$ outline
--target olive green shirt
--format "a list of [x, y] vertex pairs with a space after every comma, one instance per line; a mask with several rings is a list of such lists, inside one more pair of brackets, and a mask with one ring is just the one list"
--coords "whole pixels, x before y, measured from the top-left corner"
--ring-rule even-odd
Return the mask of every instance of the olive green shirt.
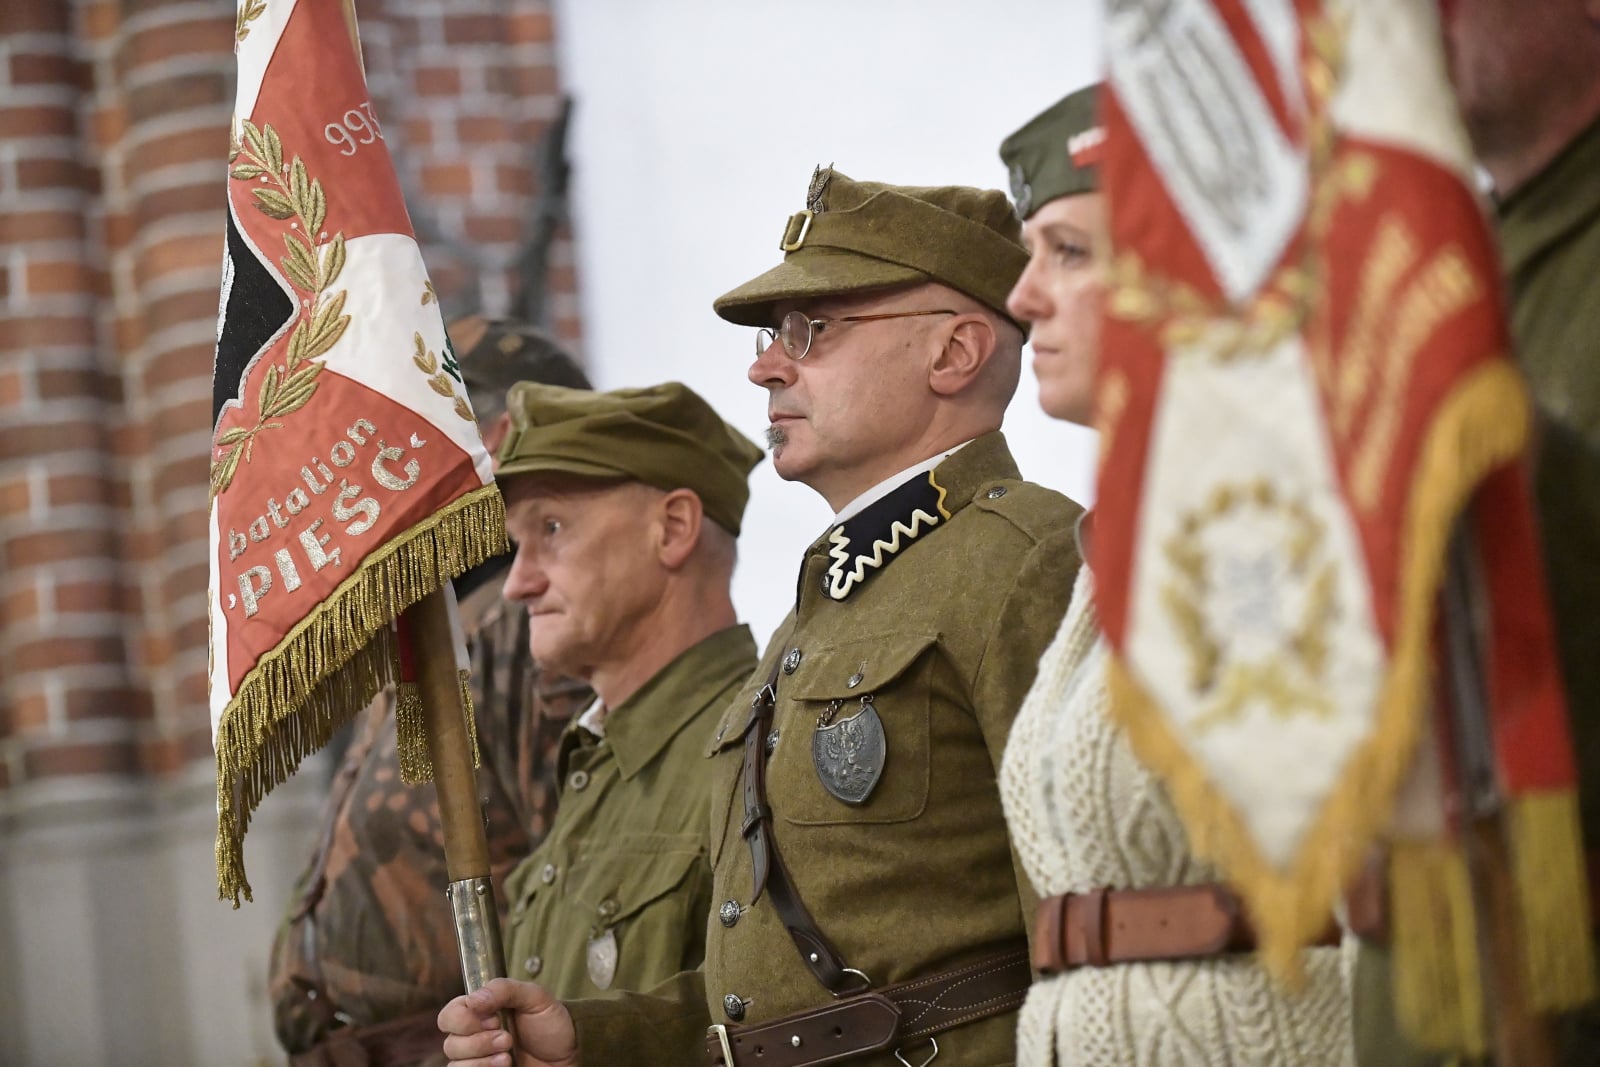
[[[1498, 233], [1511, 293], [1513, 338], [1540, 416], [1535, 498], [1580, 783], [1584, 838], [1591, 853], [1600, 848], [1600, 124], [1599, 120], [1573, 141], [1550, 165], [1498, 205]], [[1453, 1062], [1409, 1047], [1393, 1016], [1387, 953], [1364, 944], [1357, 960], [1353, 993], [1358, 1062], [1363, 1067], [1419, 1067]], [[1591, 1009], [1560, 1020], [1556, 1028], [1563, 1067], [1592, 1067], [1600, 1053], [1600, 1012]]]
[[[711, 1023], [754, 1024], [832, 1002], [829, 993], [806, 968], [766, 895], [752, 902], [752, 863], [742, 832], [742, 736], [750, 704], [775, 663], [781, 663], [767, 780], [776, 846], [812, 916], [846, 963], [880, 986], [938, 973], [1023, 942], [1035, 903], [1015, 869], [996, 783], [1008, 730], [1063, 615], [1080, 562], [1073, 527], [1082, 509], [1057, 493], [1022, 480], [1000, 433], [980, 437], [942, 462], [931, 475], [949, 517], [896, 544], [837, 600], [823, 586], [839, 589], [832, 530], [809, 547], [801, 568], [796, 608], [780, 627], [750, 681], [729, 704], [703, 752], [711, 789], [713, 900], [704, 970], [676, 977], [649, 997], [631, 996], [572, 1004], [585, 1064], [705, 1064], [705, 1028]], [[857, 713], [868, 696], [883, 724], [888, 754], [876, 786], [860, 805], [846, 804], [823, 788], [812, 753], [818, 720], [836, 700], [839, 718]], [[1014, 1062], [1016, 1015], [1008, 1012], [939, 1033], [939, 1067], [987, 1067]], [[860, 1067], [894, 1067], [893, 1051], [849, 1061]], [[930, 1049], [924, 1042], [904, 1052], [918, 1063]]]
[[507, 880], [507, 966], [510, 977], [538, 980], [563, 999], [595, 995], [606, 989], [642, 989], [700, 963], [704, 955], [705, 919], [711, 897], [704, 747], [726, 703], [751, 672], [756, 646], [747, 626], [720, 630], [684, 652], [606, 716], [601, 739], [575, 721], [564, 733], [557, 765], [562, 789], [557, 818], [541, 846], [518, 865]]

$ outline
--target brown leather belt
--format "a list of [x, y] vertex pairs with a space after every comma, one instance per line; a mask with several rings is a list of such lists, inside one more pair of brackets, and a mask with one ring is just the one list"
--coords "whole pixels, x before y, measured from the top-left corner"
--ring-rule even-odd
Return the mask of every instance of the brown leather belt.
[[333, 1031], [321, 1042], [307, 1051], [290, 1055], [290, 1067], [407, 1067], [442, 1053], [443, 1034], [438, 1030], [436, 1012], [422, 1012], [380, 1024], [344, 1027]]
[[822, 1007], [751, 1026], [712, 1025], [706, 1036], [710, 1067], [817, 1067], [912, 1043], [957, 1026], [1017, 1009], [1024, 1001], [1031, 978], [1027, 952], [1019, 947], [940, 974], [844, 997]]
[[[1236, 894], [1221, 884], [1122, 890], [1104, 889], [1046, 898], [1038, 904], [1032, 943], [1032, 965], [1041, 974], [1049, 975], [1084, 966], [1102, 967], [1122, 963], [1198, 959], [1254, 950], [1257, 941]], [[1314, 945], [1338, 945], [1340, 929], [1331, 923]]]

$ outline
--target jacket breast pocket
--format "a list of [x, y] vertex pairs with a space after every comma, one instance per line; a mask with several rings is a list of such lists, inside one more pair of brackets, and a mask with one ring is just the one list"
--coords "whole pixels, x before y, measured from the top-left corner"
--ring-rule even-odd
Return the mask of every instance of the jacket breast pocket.
[[930, 711], [936, 635], [898, 632], [856, 639], [804, 650], [796, 672], [778, 681], [780, 735], [769, 757], [768, 790], [770, 806], [780, 819], [796, 825], [904, 822], [918, 817], [926, 807], [930, 783]]
[[620, 833], [600, 841], [574, 861], [568, 896], [580, 920], [588, 918], [587, 936], [593, 938], [611, 931], [616, 940], [618, 985], [666, 977], [685, 966], [697, 965], [703, 952], [703, 935], [709, 903], [710, 870], [702, 838], [698, 834]]

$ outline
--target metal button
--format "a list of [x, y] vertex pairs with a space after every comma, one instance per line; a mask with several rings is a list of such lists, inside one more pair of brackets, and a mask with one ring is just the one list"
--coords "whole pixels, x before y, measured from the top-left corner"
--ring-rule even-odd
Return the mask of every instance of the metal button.
[[775, 728], [769, 732], [765, 740], [765, 750], [768, 755], [771, 755], [777, 746], [779, 739], [779, 730]]
[[724, 1011], [730, 1021], [739, 1022], [746, 1016], [746, 1002], [736, 994], [730, 993], [723, 998]]
[[533, 954], [524, 961], [524, 970], [530, 977], [536, 976], [541, 972], [543, 964], [542, 957]]
[[986, 494], [987, 498], [993, 500], [1000, 498], [1007, 494], [1007, 489], [1001, 486], [997, 486], [990, 489]]
[[802, 1046], [802, 1038], [798, 1035], [792, 1035], [790, 1042], [792, 1047], [799, 1048]]
[[556, 881], [558, 873], [558, 868], [552, 863], [547, 863], [541, 871], [540, 878], [544, 885], [551, 885]]
[[802, 657], [802, 653], [798, 646], [790, 649], [784, 658], [782, 668], [785, 674], [793, 674], [800, 664]]
[[744, 910], [736, 900], [731, 899], [724, 902], [720, 907], [718, 911], [719, 920], [725, 928], [731, 928], [737, 924]]
[[581, 792], [586, 788], [590, 781], [590, 775], [585, 771], [580, 769], [574, 771], [569, 777], [568, 783], [570, 788], [575, 791]]
[[615, 916], [620, 909], [620, 905], [616, 899], [612, 897], [607, 897], [600, 902], [597, 909], [599, 915], [603, 918], [609, 919]]

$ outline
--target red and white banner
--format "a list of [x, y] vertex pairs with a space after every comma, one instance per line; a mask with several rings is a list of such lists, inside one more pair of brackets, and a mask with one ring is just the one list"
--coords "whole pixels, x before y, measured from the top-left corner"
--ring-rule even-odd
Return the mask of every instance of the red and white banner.
[[228, 166], [228, 227], [216, 364], [211, 491], [211, 706], [219, 788], [218, 870], [224, 896], [248, 895], [240, 848], [250, 814], [261, 797], [397, 674], [393, 620], [408, 606], [504, 547], [503, 510], [431, 284], [420, 256], [343, 5], [333, 0], [241, 0], [237, 14], [238, 94]]
[[[1552, 790], [1570, 805], [1572, 771], [1519, 460], [1528, 431], [1529, 405], [1511, 360], [1494, 244], [1474, 191], [1472, 160], [1445, 73], [1434, 0], [1133, 0], [1108, 5], [1103, 184], [1110, 197], [1112, 250], [1097, 406], [1103, 446], [1094, 549], [1098, 614], [1113, 649], [1113, 710], [1142, 760], [1165, 780], [1194, 844], [1240, 889], [1273, 971], [1292, 975], [1298, 949], [1324, 930], [1337, 899], [1387, 824], [1431, 718], [1433, 637], [1448, 536], [1476, 491], [1503, 517], [1475, 528], [1493, 589], [1524, 582], [1520, 602], [1496, 616], [1488, 668], [1498, 734], [1546, 735], [1536, 751], [1499, 752], [1502, 790]], [[1568, 806], [1556, 834], [1576, 834]]]

